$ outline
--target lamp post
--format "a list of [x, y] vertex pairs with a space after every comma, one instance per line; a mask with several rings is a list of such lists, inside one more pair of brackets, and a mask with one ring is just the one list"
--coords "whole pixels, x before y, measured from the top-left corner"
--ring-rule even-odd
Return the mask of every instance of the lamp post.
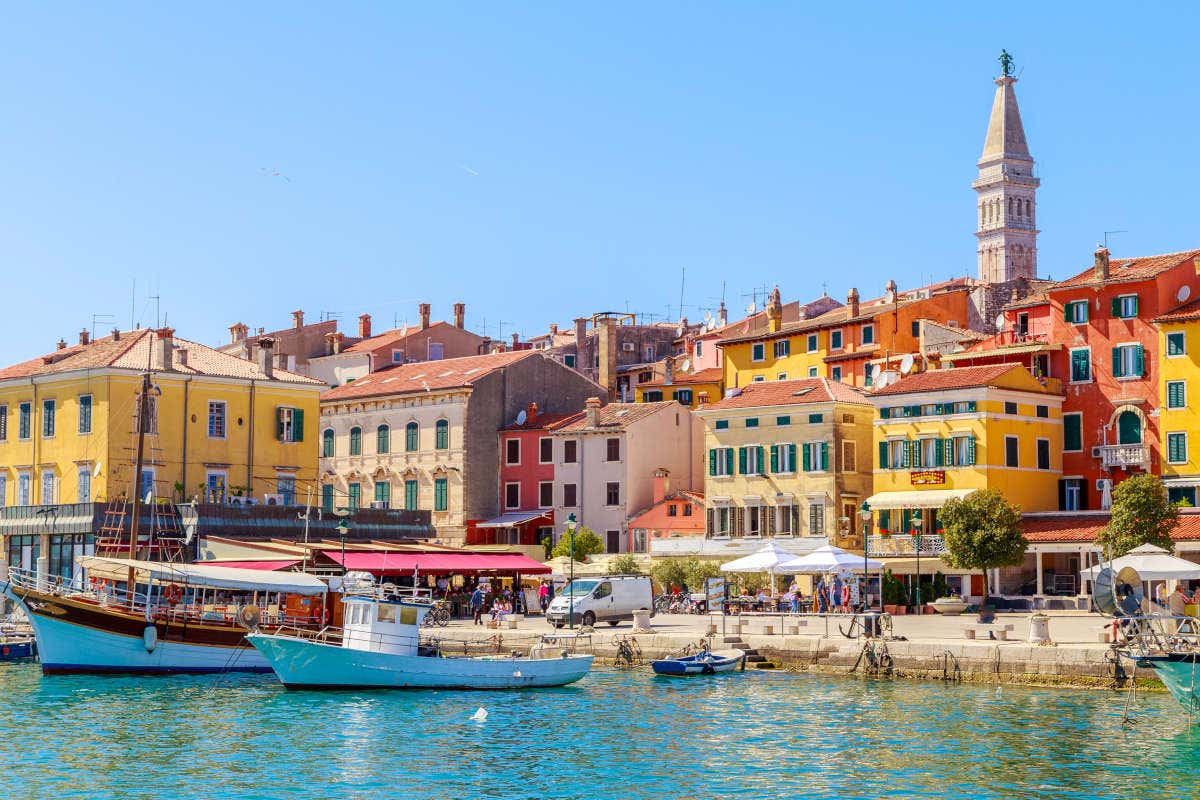
[[923, 518], [920, 509], [916, 509], [912, 518], [912, 523], [916, 532], [913, 535], [914, 546], [916, 551], [916, 588], [915, 592], [916, 606], [916, 614], [920, 616], [922, 612], [921, 591], [921, 583], [920, 560], [922, 540], [923, 522]]
[[863, 592], [862, 602], [864, 610], [868, 607], [868, 589], [869, 585], [868, 562], [869, 540], [868, 534], [872, 515], [872, 511], [868, 502], [864, 500], [860, 507], [860, 512], [863, 522], [863, 541], [864, 559]]
[[569, 611], [569, 628], [574, 630], [573, 598], [574, 594], [573, 580], [574, 552], [574, 537], [577, 521], [575, 514], [573, 512], [568, 515], [565, 526], [569, 539], [569, 578], [568, 589]]
[[339, 536], [341, 548], [341, 562], [345, 573], [346, 569], [345, 564], [345, 552], [346, 540], [350, 529], [348, 524], [347, 517], [350, 513], [348, 509], [344, 509], [338, 508], [335, 513], [340, 517], [336, 529]]

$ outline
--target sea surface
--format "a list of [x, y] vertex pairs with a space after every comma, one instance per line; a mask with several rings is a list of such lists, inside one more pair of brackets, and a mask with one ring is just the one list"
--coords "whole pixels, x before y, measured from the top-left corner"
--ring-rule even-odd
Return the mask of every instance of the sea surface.
[[[1139, 694], [1132, 705], [1135, 724], [1122, 726], [1125, 693], [984, 687], [759, 673], [688, 679], [658, 678], [641, 671], [597, 670], [571, 688], [509, 692], [284, 691], [271, 676], [172, 677], [42, 677], [36, 665], [0, 665], [0, 796], [8, 798], [488, 798], [819, 798], [904, 797], [911, 798], [1192, 797], [1200, 793], [1200, 724], [1192, 728], [1183, 709], [1165, 694]], [[481, 706], [488, 712], [484, 723], [470, 719]]]

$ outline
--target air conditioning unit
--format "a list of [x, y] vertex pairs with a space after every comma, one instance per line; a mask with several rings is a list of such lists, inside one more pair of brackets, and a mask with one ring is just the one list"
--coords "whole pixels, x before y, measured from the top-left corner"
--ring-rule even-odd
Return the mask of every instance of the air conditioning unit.
[[636, 352], [636, 347], [635, 343], [631, 342], [623, 342], [622, 345], [622, 350], [626, 352]]
[[372, 501], [370, 504], [370, 508], [375, 509], [379, 509], [384, 510], [388, 508], [388, 504], [387, 501]]
[[1101, 447], [1097, 446], [1094, 446], [1091, 451], [1092, 458], [1101, 458]]
[[284, 504], [284, 496], [281, 494], [265, 494], [264, 493], [262, 503], [268, 506], [276, 506]]
[[1096, 491], [1101, 492], [1110, 487], [1111, 483], [1109, 479], [1101, 478], [1096, 480], [1095, 484]]
[[242, 497], [238, 496], [227, 496], [227, 504], [233, 506], [237, 506], [248, 505], [247, 498]]

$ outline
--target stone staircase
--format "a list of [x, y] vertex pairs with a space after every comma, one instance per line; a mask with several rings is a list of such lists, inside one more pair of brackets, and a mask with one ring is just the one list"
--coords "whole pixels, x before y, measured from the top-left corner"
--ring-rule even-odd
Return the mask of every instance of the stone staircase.
[[737, 635], [723, 637], [723, 643], [729, 645], [734, 649], [740, 650], [744, 652], [747, 665], [756, 669], [775, 669], [775, 664], [767, 660], [765, 656], [761, 655], [757, 649], [753, 648], [743, 641], [741, 637]]

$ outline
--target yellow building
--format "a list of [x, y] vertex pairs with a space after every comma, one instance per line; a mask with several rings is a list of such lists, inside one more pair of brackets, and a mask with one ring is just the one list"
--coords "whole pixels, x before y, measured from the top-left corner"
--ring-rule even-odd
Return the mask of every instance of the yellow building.
[[[961, 498], [980, 488], [997, 489], [1025, 512], [1058, 510], [1062, 470], [1062, 396], [1056, 381], [1043, 385], [1021, 365], [1002, 364], [929, 371], [897, 379], [874, 392], [871, 398], [878, 412], [874, 435], [874, 493], [868, 500], [879, 535], [922, 533], [937, 536], [937, 510], [951, 498]], [[874, 546], [872, 552], [885, 552]]]
[[639, 384], [635, 389], [637, 402], [658, 402], [668, 400], [673, 400], [685, 405], [693, 410], [722, 399], [723, 393], [723, 373], [721, 368], [712, 368], [693, 373], [675, 373], [670, 381], [660, 380]]
[[828, 539], [838, 544], [853, 545], [846, 534], [857, 530], [858, 505], [872, 492], [871, 430], [874, 411], [862, 391], [823, 378], [751, 384], [719, 402], [709, 404], [696, 412], [702, 421], [707, 468], [705, 486], [708, 540], [735, 540], [770, 538], [800, 539], [792, 549], [803, 552]]
[[1160, 376], [1159, 394], [1160, 398], [1158, 426], [1160, 432], [1162, 457], [1161, 474], [1171, 500], [1194, 508], [1198, 505], [1197, 488], [1200, 484], [1200, 459], [1190, 446], [1190, 433], [1200, 431], [1200, 410], [1190, 405], [1191, 393], [1200, 390], [1200, 369], [1195, 360], [1200, 351], [1200, 302], [1195, 301], [1154, 320], [1159, 330], [1161, 359], [1158, 363]]
[[172, 329], [122, 331], [92, 342], [84, 331], [77, 346], [59, 342], [59, 349], [47, 355], [0, 370], [0, 505], [41, 505], [101, 501], [130, 495], [135, 486], [136, 417], [143, 374], [149, 370], [154, 387], [149, 408], [143, 472], [135, 494], [168, 498], [221, 500], [233, 495], [287, 502], [305, 502], [306, 487], [315, 487], [318, 461], [316, 428], [322, 382], [275, 368], [269, 339], [261, 340], [257, 362], [237, 358], [197, 343], [175, 338]]

